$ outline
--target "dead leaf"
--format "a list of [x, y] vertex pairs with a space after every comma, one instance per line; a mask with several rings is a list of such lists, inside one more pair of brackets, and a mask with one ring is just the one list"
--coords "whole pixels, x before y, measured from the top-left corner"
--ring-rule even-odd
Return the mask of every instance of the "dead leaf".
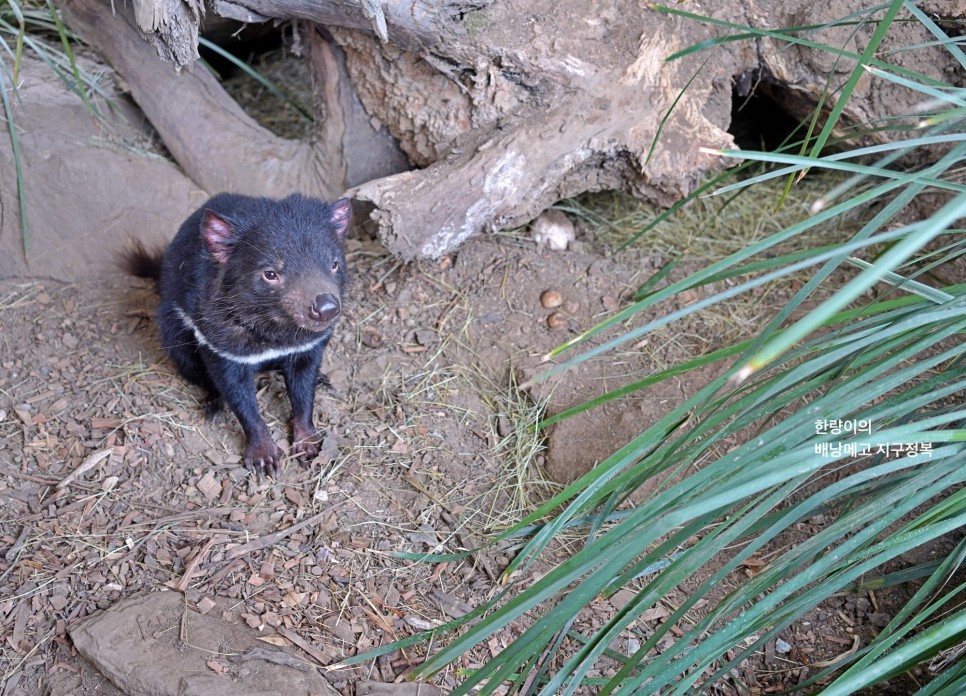
[[639, 618], [645, 621], [650, 621], [661, 620], [668, 617], [671, 613], [666, 608], [660, 605], [658, 605], [644, 611]]
[[304, 492], [291, 487], [286, 487], [284, 491], [285, 497], [293, 504], [299, 506], [307, 506], [308, 500]]
[[278, 635], [271, 635], [267, 636], [261, 636], [256, 639], [277, 647], [287, 647], [293, 644], [291, 642], [282, 636]]
[[219, 674], [224, 674], [229, 670], [227, 665], [216, 660], [208, 660], [206, 663], [209, 669]]
[[114, 448], [108, 447], [92, 454], [78, 467], [56, 485], [57, 490], [63, 489], [79, 477], [108, 457], [112, 454]]

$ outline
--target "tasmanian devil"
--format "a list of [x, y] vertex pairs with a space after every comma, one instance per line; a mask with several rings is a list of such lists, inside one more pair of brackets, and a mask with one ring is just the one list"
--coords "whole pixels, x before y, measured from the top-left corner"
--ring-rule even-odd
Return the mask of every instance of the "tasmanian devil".
[[275, 368], [282, 372], [291, 404], [292, 453], [309, 459], [317, 454], [321, 438], [313, 426], [314, 396], [322, 354], [341, 312], [347, 277], [343, 241], [352, 215], [348, 200], [327, 203], [297, 193], [280, 200], [231, 194], [216, 194], [186, 220], [165, 252], [149, 253], [138, 243], [121, 258], [128, 272], [136, 276], [156, 279], [160, 300], [156, 315], [162, 344], [181, 376], [206, 390], [205, 413], [210, 417], [226, 402], [241, 424], [247, 439], [244, 464], [256, 472], [278, 475], [281, 454], [257, 408], [254, 374]]

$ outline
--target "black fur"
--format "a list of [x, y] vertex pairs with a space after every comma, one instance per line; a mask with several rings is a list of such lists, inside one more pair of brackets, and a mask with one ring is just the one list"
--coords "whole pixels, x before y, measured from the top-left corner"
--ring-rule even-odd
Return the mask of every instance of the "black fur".
[[219, 193], [186, 220], [163, 256], [147, 251], [140, 243], [121, 257], [128, 273], [157, 280], [160, 297], [157, 318], [163, 347], [183, 378], [206, 389], [205, 414], [215, 413], [225, 401], [241, 423], [247, 439], [244, 463], [254, 471], [278, 474], [281, 454], [259, 413], [255, 395], [254, 376], [259, 371], [274, 369], [282, 371], [292, 408], [293, 453], [310, 459], [317, 453], [321, 439], [313, 425], [314, 394], [323, 353], [339, 317], [347, 281], [343, 243], [352, 212], [346, 199], [330, 204], [297, 193], [280, 200]]
[[138, 277], [152, 279], [156, 281], [160, 280], [162, 264], [164, 253], [164, 249], [149, 252], [138, 239], [131, 243], [131, 248], [119, 254], [119, 262], [123, 269], [131, 275]]

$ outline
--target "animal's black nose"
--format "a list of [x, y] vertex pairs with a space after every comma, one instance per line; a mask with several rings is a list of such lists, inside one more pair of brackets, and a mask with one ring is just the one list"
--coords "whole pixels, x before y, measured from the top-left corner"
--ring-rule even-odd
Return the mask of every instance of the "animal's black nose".
[[327, 293], [317, 295], [310, 309], [310, 315], [313, 320], [324, 322], [330, 321], [336, 318], [340, 312], [340, 303], [336, 296]]

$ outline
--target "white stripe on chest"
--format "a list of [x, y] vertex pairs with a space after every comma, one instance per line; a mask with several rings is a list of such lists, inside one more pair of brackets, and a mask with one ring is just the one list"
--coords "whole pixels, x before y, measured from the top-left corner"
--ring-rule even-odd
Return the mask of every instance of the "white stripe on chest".
[[241, 355], [229, 352], [215, 346], [209, 341], [186, 313], [179, 307], [174, 308], [186, 328], [191, 330], [197, 342], [210, 350], [220, 357], [233, 362], [249, 365], [256, 365], [273, 360], [309, 351], [318, 346], [323, 340], [325, 336], [320, 336], [306, 344], [297, 346], [278, 348], [272, 348], [250, 355]]

